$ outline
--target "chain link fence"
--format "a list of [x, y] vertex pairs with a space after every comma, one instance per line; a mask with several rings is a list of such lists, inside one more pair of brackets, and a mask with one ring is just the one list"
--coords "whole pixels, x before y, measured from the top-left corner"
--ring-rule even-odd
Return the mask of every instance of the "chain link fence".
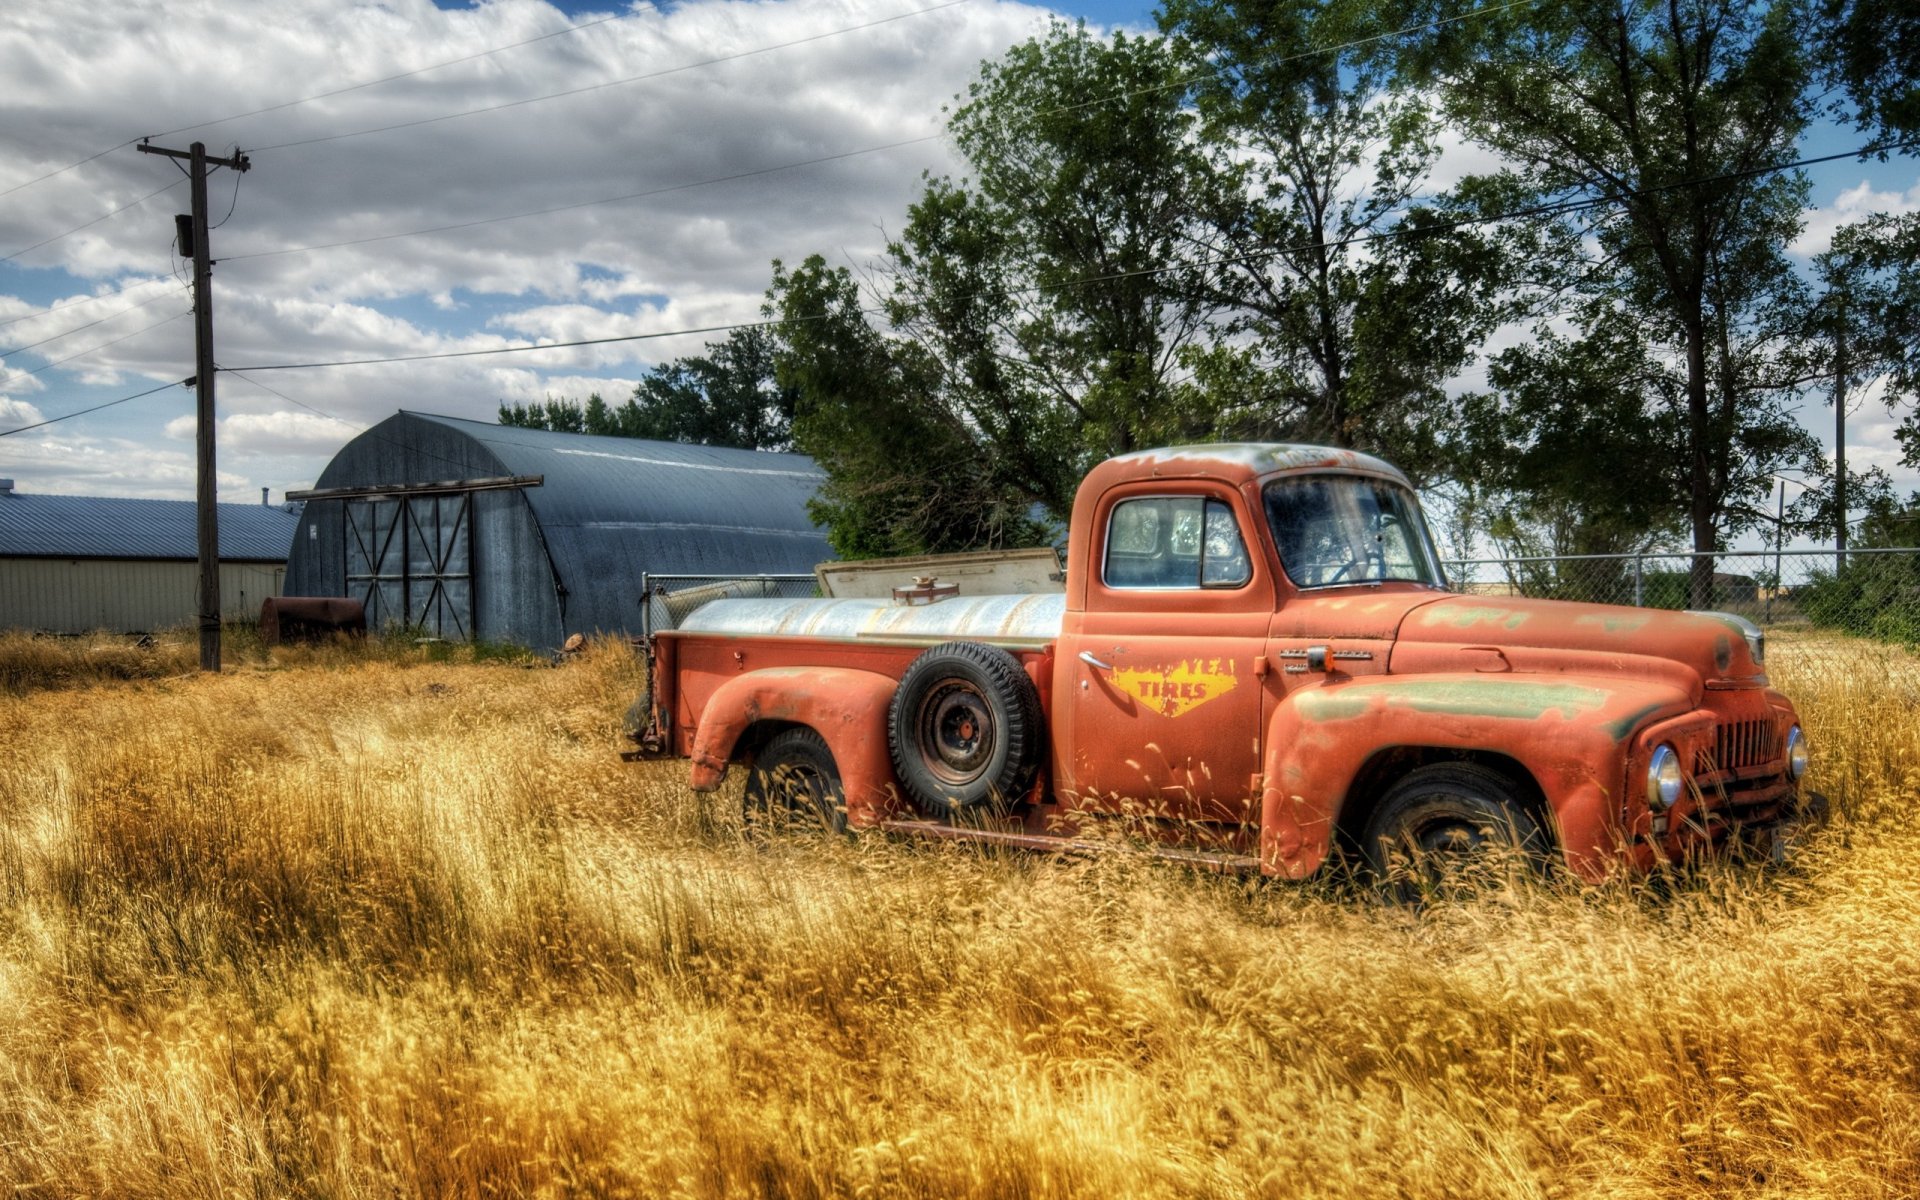
[[[1911, 651], [1920, 646], [1920, 547], [1891, 549], [1774, 551], [1506, 558], [1449, 560], [1444, 565], [1454, 590], [1489, 596], [1525, 596], [1668, 609], [1704, 608], [1743, 616], [1768, 632], [1769, 668], [1793, 670], [1826, 662], [1857, 668], [1861, 651], [1870, 647], [1892, 667], [1920, 682], [1920, 663]], [[1710, 574], [1710, 597], [1705, 605], [1694, 603], [1692, 578], [1696, 563], [1704, 561]]]

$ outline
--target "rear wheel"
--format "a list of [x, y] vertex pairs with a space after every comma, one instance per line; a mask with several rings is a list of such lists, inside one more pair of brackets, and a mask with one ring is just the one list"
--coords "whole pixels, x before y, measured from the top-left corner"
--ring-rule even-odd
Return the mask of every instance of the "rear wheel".
[[1393, 785], [1370, 820], [1362, 840], [1367, 862], [1384, 894], [1399, 903], [1414, 903], [1429, 897], [1467, 894], [1543, 875], [1550, 861], [1550, 839], [1511, 779], [1496, 771], [1471, 763], [1441, 763], [1418, 768]]
[[771, 738], [756, 757], [747, 777], [744, 795], [744, 823], [748, 835], [761, 837], [800, 832], [844, 833], [846, 826], [845, 795], [837, 766], [824, 739], [811, 728], [799, 727], [782, 731]]

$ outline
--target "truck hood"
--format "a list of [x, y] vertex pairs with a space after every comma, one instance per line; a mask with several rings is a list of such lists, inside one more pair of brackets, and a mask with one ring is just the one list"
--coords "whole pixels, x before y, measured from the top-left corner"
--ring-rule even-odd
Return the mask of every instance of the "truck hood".
[[1678, 685], [1697, 698], [1706, 683], [1735, 688], [1762, 687], [1767, 682], [1759, 656], [1764, 655], [1757, 629], [1736, 616], [1521, 598], [1451, 595], [1407, 611], [1397, 633], [1388, 669], [1393, 673], [1447, 671], [1618, 674], [1659, 680]]

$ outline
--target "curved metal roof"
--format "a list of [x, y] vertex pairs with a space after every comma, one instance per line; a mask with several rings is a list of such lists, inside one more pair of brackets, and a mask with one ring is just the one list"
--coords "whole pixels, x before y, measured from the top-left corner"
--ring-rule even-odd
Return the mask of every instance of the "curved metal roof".
[[[193, 501], [59, 495], [11, 492], [0, 496], [0, 556], [24, 557], [194, 560], [197, 556], [197, 509]], [[218, 504], [219, 558], [231, 561], [286, 561], [299, 520], [299, 513], [258, 504]]]
[[[805, 507], [826, 477], [807, 456], [516, 428], [480, 421], [403, 411], [350, 442], [318, 480], [318, 487], [435, 481], [462, 477], [541, 475], [544, 483], [523, 489], [567, 594], [567, 626], [572, 629], [619, 629], [635, 624], [642, 573], [700, 575], [810, 573], [816, 563], [832, 557], [823, 532], [812, 524]], [[409, 472], [413, 478], [371, 478]]]

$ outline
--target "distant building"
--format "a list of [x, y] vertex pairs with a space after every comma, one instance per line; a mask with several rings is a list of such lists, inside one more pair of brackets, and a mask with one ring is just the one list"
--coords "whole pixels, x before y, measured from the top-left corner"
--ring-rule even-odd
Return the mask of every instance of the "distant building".
[[812, 524], [805, 506], [825, 477], [807, 456], [542, 431], [402, 411], [343, 446], [309, 492], [289, 564], [287, 595], [353, 597], [366, 603], [369, 627], [400, 625], [452, 640], [512, 641], [540, 650], [558, 647], [572, 633], [641, 631], [645, 574], [724, 576], [806, 573], [831, 556], [824, 533]]
[[[0, 627], [69, 634], [91, 631], [146, 632], [197, 622], [198, 582], [195, 503], [182, 501], [38, 494], [15, 491], [12, 480], [0, 480]], [[263, 599], [281, 594], [290, 547], [299, 518], [297, 512], [265, 505], [223, 504], [219, 506], [221, 611], [227, 620], [256, 620]]]

